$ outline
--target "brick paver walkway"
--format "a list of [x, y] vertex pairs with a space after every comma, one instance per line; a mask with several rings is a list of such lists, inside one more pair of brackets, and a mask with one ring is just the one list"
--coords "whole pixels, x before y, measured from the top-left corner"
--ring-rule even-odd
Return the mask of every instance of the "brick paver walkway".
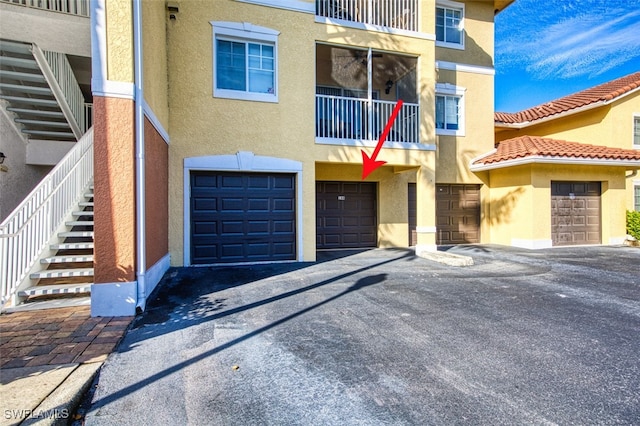
[[0, 314], [0, 369], [75, 363], [102, 362], [109, 355], [123, 336], [134, 317], [101, 317], [91, 318], [89, 306], [73, 307]]

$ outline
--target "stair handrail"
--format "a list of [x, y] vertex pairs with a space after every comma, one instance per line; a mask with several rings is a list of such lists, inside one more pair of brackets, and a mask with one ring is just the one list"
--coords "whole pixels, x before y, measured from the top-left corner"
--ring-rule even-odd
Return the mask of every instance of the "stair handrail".
[[64, 13], [80, 16], [89, 17], [90, 15], [89, 4], [89, 0], [77, 0], [55, 1], [29, 0], [0, 0], [1, 1], [7, 3], [11, 3], [31, 8], [42, 9], [55, 12]]
[[63, 53], [41, 50], [36, 44], [32, 44], [31, 49], [32, 53], [51, 89], [53, 94], [56, 99], [76, 138], [79, 139], [85, 133], [88, 128], [85, 123], [85, 101], [84, 97], [71, 66], [65, 54]]
[[0, 312], [4, 307], [9, 300], [14, 306], [16, 302], [18, 285], [24, 280], [27, 274], [58, 229], [88, 188], [93, 177], [93, 126], [86, 133], [65, 156], [0, 225], [0, 285], [1, 295]]

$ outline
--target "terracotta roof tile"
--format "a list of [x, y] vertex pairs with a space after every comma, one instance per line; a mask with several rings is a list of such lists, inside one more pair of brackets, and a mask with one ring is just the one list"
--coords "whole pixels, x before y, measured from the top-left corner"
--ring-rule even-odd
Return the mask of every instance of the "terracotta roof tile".
[[569, 159], [619, 160], [623, 160], [640, 161], [640, 150], [614, 148], [610, 147], [572, 142], [534, 136], [521, 136], [516, 138], [510, 139], [500, 142], [495, 151], [488, 154], [474, 161], [473, 165], [498, 163], [503, 161], [521, 159], [534, 156], [541, 157], [561, 157]]
[[525, 110], [515, 113], [496, 112], [493, 119], [498, 123], [512, 124], [530, 122], [598, 102], [608, 102], [633, 90], [640, 87], [640, 72], [637, 72], [602, 84]]

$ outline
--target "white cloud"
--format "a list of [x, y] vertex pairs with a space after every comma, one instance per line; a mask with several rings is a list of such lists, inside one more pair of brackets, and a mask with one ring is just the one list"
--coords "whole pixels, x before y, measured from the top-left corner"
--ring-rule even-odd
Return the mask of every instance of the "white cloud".
[[[523, 68], [534, 77], [539, 79], [554, 78], [573, 78], [583, 76], [596, 76], [623, 64], [640, 58], [640, 0], [632, 0], [612, 3], [602, 0], [544, 1], [520, 0], [503, 12], [505, 16], [499, 16], [496, 37], [496, 62], [506, 68], [518, 67]], [[542, 3], [545, 7], [539, 8]]]

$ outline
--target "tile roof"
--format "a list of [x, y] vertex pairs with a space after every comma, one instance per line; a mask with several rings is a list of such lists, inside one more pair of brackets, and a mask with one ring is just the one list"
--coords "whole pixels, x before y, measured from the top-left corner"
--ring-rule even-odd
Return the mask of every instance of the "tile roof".
[[528, 157], [555, 159], [561, 158], [566, 159], [603, 160], [610, 160], [632, 161], [640, 163], [640, 150], [615, 148], [611, 147], [587, 144], [534, 136], [521, 136], [516, 138], [506, 140], [499, 143], [495, 151], [490, 152], [474, 161], [471, 166], [494, 164], [512, 160], [524, 159]]
[[617, 98], [631, 91], [640, 87], [640, 72], [637, 72], [602, 84], [531, 108], [515, 113], [495, 112], [494, 117], [496, 124], [514, 124], [531, 122], [599, 102], [608, 102]]

